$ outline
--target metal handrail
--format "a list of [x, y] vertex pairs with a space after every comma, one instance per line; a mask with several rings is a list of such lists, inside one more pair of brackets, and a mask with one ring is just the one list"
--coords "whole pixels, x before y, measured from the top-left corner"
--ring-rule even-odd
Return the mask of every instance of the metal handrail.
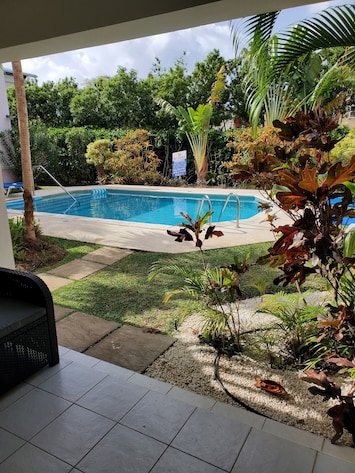
[[235, 197], [236, 199], [236, 225], [239, 229], [240, 213], [240, 201], [239, 196], [234, 192], [230, 192], [232, 193], [229, 193], [226, 199], [223, 207], [219, 215], [218, 220], [219, 222], [225, 209], [231, 197]]
[[76, 204], [80, 205], [80, 202], [57, 180], [43, 165], [36, 165], [32, 167], [34, 168], [32, 169], [39, 169], [45, 172], [57, 185], [73, 199]]
[[[197, 214], [197, 218], [199, 217], [203, 207], [205, 200], [207, 200], [210, 213], [211, 211], [212, 213], [212, 203], [210, 198], [206, 193], [202, 199], [201, 199]], [[213, 223], [212, 222], [212, 215], [210, 215], [208, 221], [209, 219], [209, 224]]]

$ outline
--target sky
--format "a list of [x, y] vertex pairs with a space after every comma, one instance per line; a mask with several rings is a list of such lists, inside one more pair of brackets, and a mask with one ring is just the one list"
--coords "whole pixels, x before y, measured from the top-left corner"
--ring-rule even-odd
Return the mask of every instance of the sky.
[[[233, 58], [235, 54], [231, 39], [229, 22], [222, 22], [199, 27], [132, 40], [35, 58], [23, 60], [22, 65], [24, 72], [37, 75], [39, 85], [47, 81], [57, 82], [67, 77], [72, 77], [81, 86], [85, 85], [85, 81], [94, 79], [100, 76], [113, 76], [121, 65], [128, 70], [133, 69], [137, 72], [139, 78], [146, 78], [157, 58], [159, 58], [162, 68], [166, 70], [174, 65], [177, 60], [183, 57], [187, 70], [191, 72], [196, 62], [203, 61], [214, 48], [219, 49], [221, 55], [226, 59]], [[284, 10], [280, 14], [275, 27], [276, 32], [281, 30], [305, 18], [313, 16], [318, 12], [326, 8], [338, 5], [352, 3], [349, 1], [333, 0], [320, 3]], [[4, 63], [4, 67], [11, 67], [11, 63]]]

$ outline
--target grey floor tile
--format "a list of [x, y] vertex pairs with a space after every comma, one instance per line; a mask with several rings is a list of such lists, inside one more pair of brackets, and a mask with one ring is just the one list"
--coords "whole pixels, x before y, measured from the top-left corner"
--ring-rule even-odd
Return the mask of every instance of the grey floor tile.
[[172, 398], [182, 401], [197, 407], [208, 409], [212, 408], [216, 402], [214, 399], [206, 396], [199, 395], [190, 391], [185, 390], [177, 387], [173, 387], [168, 393], [167, 395]]
[[135, 373], [134, 375], [130, 377], [129, 381], [133, 383], [147, 388], [153, 391], [159, 392], [163, 394], [165, 394], [171, 390], [172, 389], [172, 385], [168, 383], [160, 381], [138, 373]]
[[170, 443], [190, 416], [194, 410], [193, 406], [187, 404], [168, 397], [163, 394], [150, 391], [120, 422], [120, 423], [152, 437], [166, 443]]
[[227, 404], [220, 402], [216, 402], [216, 404], [212, 407], [211, 411], [217, 414], [234, 420], [259, 429], [263, 429], [262, 428], [265, 422], [265, 417], [248, 411], [244, 409]]
[[355, 469], [354, 463], [350, 463], [344, 460], [320, 453], [319, 453], [316, 460], [316, 464], [313, 473], [354, 473]]
[[69, 360], [90, 368], [96, 366], [100, 360], [96, 358], [92, 357], [71, 349], [69, 349], [62, 355], [61, 359]]
[[35, 435], [69, 407], [71, 403], [39, 389], [35, 388], [6, 409], [0, 413], [0, 426], [18, 436], [27, 440]]
[[291, 442], [285, 439], [268, 434], [259, 430], [253, 429], [248, 438], [231, 473], [249, 472], [278, 473], [284, 473], [290, 471], [293, 473], [311, 473], [314, 464], [316, 453], [314, 450]]
[[0, 411], [4, 410], [19, 399], [32, 390], [33, 390], [33, 386], [30, 385], [26, 383], [21, 383], [14, 388], [4, 394], [0, 397]]
[[73, 362], [61, 370], [54, 376], [50, 378], [40, 385], [40, 388], [43, 389], [63, 398], [74, 402], [85, 394], [103, 379], [107, 375]]
[[65, 354], [69, 352], [70, 350], [69, 348], [58, 345], [59, 356], [61, 357]]
[[57, 364], [52, 367], [48, 367], [43, 369], [32, 376], [26, 380], [27, 383], [32, 385], [34, 386], [38, 386], [48, 379], [53, 376], [59, 371], [72, 362], [73, 361], [62, 359], [60, 359], [60, 363]]
[[73, 467], [29, 444], [26, 444], [4, 462], [0, 464], [0, 473], [69, 473]]
[[166, 446], [158, 441], [118, 424], [105, 436], [77, 466], [77, 468], [85, 473], [111, 473], [116, 471], [120, 473], [148, 473], [160, 457], [165, 450]]
[[287, 425], [281, 423], [270, 419], [266, 419], [263, 427], [263, 431], [282, 438], [285, 438], [293, 442], [306, 446], [315, 450], [321, 451], [324, 442], [324, 438], [313, 434], [307, 431], [303, 430]]
[[206, 411], [201, 409], [197, 409], [186, 423], [172, 443], [173, 446], [204, 461], [222, 469], [229, 470], [231, 469], [241, 449], [250, 430], [250, 427], [226, 418], [218, 416], [210, 411]]
[[103, 380], [80, 399], [76, 403], [97, 413], [105, 416], [116, 421], [120, 420], [148, 391], [148, 390], [142, 387], [135, 385], [124, 380], [120, 380], [110, 377]]
[[79, 406], [74, 405], [66, 411], [42, 431], [32, 439], [32, 443], [40, 448], [74, 466], [80, 461], [101, 438], [115, 425], [113, 421], [90, 411]]
[[173, 448], [169, 447], [159, 460], [150, 473], [180, 473], [184, 472], [189, 473], [221, 473], [224, 471], [220, 469], [208, 464], [203, 461], [186, 454], [177, 450]]
[[16, 436], [12, 434], [1, 429], [0, 430], [0, 463], [6, 459], [6, 458], [12, 454], [24, 444], [24, 440], [23, 440]]
[[132, 377], [135, 373], [131, 370], [118, 366], [112, 364], [108, 362], [100, 360], [98, 360], [98, 363], [93, 367], [94, 369], [105, 373], [120, 379], [128, 379]]
[[330, 439], [325, 439], [323, 447], [322, 453], [354, 464], [355, 466], [355, 448], [343, 446], [341, 443], [342, 437], [339, 442], [339, 444], [332, 444]]

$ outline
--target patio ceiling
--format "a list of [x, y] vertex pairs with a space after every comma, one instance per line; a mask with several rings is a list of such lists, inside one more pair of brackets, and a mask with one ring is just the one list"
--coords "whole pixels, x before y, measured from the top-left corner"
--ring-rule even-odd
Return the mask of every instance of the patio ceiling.
[[58, 2], [48, 2], [48, 0], [19, 0], [5, 2], [0, 6], [1, 20], [0, 63], [34, 57], [115, 42], [227, 20], [279, 9], [283, 9], [318, 2], [303, 0], [251, 0], [247, 2], [239, 0], [152, 0], [132, 0], [125, 2], [121, 0], [84, 0], [62, 0]]

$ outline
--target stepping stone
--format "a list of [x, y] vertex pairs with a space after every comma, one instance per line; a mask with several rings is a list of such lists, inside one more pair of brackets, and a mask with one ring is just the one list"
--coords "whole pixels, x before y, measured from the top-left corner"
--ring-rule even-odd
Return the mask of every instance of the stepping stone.
[[51, 292], [59, 288], [67, 285], [72, 283], [72, 280], [47, 273], [41, 273], [41, 274], [36, 275], [42, 279], [42, 280], [47, 286]]
[[63, 277], [73, 280], [79, 280], [83, 278], [104, 268], [105, 268], [105, 265], [97, 263], [90, 261], [85, 261], [83, 259], [79, 260], [75, 260], [58, 267], [54, 269], [47, 272], [56, 276]]
[[88, 261], [92, 261], [103, 264], [110, 265], [132, 253], [132, 251], [124, 249], [119, 248], [107, 247], [102, 247], [85, 255], [82, 259]]
[[106, 337], [101, 341], [86, 351], [85, 354], [89, 355], [119, 366], [141, 373], [159, 356], [167, 350], [175, 341], [174, 337], [153, 333], [146, 333], [143, 329], [127, 325], [123, 326]]
[[65, 317], [74, 311], [71, 309], [55, 305], [54, 306], [55, 320], [58, 321]]
[[79, 352], [83, 352], [107, 335], [120, 326], [117, 322], [109, 321], [97, 317], [80, 312], [75, 312], [59, 321], [56, 326], [59, 345], [66, 347]]

